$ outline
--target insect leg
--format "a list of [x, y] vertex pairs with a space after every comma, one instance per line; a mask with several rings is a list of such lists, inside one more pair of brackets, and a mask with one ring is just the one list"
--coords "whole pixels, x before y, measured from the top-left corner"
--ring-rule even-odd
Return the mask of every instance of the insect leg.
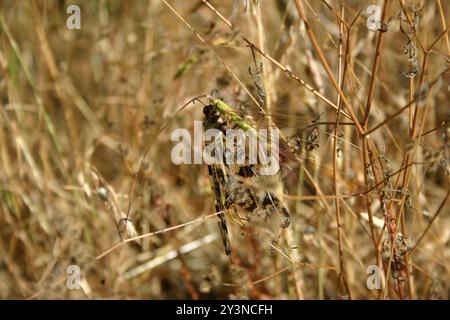
[[285, 229], [289, 227], [291, 220], [290, 214], [286, 207], [285, 207], [274, 193], [268, 192], [265, 197], [263, 201], [263, 206], [268, 205], [272, 205], [275, 210], [281, 215], [282, 220], [281, 224], [281, 228]]

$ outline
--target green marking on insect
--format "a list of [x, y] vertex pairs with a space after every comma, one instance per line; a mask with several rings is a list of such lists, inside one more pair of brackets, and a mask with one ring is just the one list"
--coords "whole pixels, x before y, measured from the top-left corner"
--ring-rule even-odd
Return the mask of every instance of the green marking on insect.
[[234, 111], [232, 107], [231, 107], [223, 101], [219, 99], [214, 99], [213, 102], [214, 105], [217, 109], [220, 112], [225, 116], [229, 118], [237, 127], [244, 130], [245, 131], [255, 131], [255, 129], [250, 123], [245, 120]]

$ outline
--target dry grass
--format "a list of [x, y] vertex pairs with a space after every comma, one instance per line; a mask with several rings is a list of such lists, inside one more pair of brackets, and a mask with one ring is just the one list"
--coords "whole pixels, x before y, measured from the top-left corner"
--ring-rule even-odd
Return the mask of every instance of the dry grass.
[[[449, 87], [450, 48], [448, 32], [450, 8], [448, 0], [380, 0], [385, 32], [367, 30], [366, 6], [377, 1], [268, 1], [158, 1], [80, 0], [82, 30], [68, 30], [65, 26], [69, 1], [43, 0], [23, 1], [1, 0], [0, 11], [0, 298], [126, 298], [165, 299], [169, 298], [334, 299], [448, 299], [450, 294], [449, 110]], [[306, 160], [283, 177], [292, 218], [291, 228], [283, 232], [277, 242], [266, 244], [229, 219], [233, 251], [231, 263], [222, 248], [206, 167], [202, 165], [173, 165], [170, 158], [171, 150], [170, 132], [176, 128], [192, 129], [194, 120], [202, 120], [200, 103], [177, 112], [181, 106], [194, 97], [210, 93], [215, 88], [228, 104], [248, 110], [264, 109], [285, 135], [311, 136], [312, 128], [300, 131], [322, 113], [320, 120], [329, 124], [317, 126], [319, 148], [302, 154]], [[368, 265], [378, 265], [386, 275], [380, 291], [366, 288]], [[66, 267], [78, 264], [83, 276], [81, 291], [66, 288]], [[248, 73], [261, 63], [263, 70], [256, 76]], [[308, 119], [300, 125], [299, 116]]]

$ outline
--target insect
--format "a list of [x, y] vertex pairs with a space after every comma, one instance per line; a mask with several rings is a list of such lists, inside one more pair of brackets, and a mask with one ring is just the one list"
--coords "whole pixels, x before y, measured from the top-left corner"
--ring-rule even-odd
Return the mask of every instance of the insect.
[[[291, 219], [289, 211], [283, 202], [275, 185], [261, 187], [263, 180], [271, 180], [260, 176], [258, 172], [258, 164], [251, 164], [246, 155], [243, 164], [238, 164], [228, 161], [218, 164], [209, 164], [208, 169], [216, 210], [219, 214], [219, 225], [226, 254], [231, 255], [231, 247], [226, 217], [230, 218], [242, 226], [257, 219], [270, 220], [279, 220], [279, 227], [284, 228], [289, 227]], [[244, 119], [222, 100], [215, 99], [203, 108], [206, 129], [215, 129], [222, 133], [219, 138], [214, 139], [215, 148], [216, 152], [222, 153], [225, 159], [230, 160], [229, 146], [225, 140], [225, 135], [228, 129], [241, 129], [247, 136], [258, 135], [255, 125], [248, 119]]]
[[[218, 223], [226, 253], [229, 257], [232, 252], [228, 222], [234, 221], [240, 226], [243, 235], [258, 239], [260, 243], [277, 243], [281, 234], [281, 230], [289, 227], [291, 223], [291, 215], [284, 199], [297, 199], [296, 196], [287, 196], [287, 187], [294, 188], [292, 193], [297, 195], [299, 190], [313, 202], [317, 194], [317, 201], [326, 202], [321, 195], [330, 192], [332, 169], [315, 159], [314, 155], [319, 149], [320, 135], [325, 134], [332, 138], [333, 132], [324, 132], [318, 128], [323, 125], [332, 126], [335, 122], [321, 122], [319, 115], [313, 119], [281, 114], [268, 114], [261, 110], [233, 108], [221, 99], [212, 98], [208, 94], [209, 104], [203, 104], [204, 126], [204, 151], [208, 150], [212, 158], [226, 159], [225, 161], [211, 162], [206, 161], [215, 208], [219, 219]], [[257, 161], [255, 162], [249, 147], [239, 148], [239, 138], [228, 145], [228, 131], [241, 131], [244, 136], [244, 142], [252, 145], [251, 141], [257, 141]], [[262, 155], [273, 157], [281, 169], [268, 174], [261, 173], [266, 166], [260, 153], [260, 147], [266, 147]], [[284, 136], [278, 131], [279, 126], [289, 129], [294, 129], [299, 136]], [[336, 171], [341, 183], [352, 183], [351, 179], [343, 178], [343, 172]], [[314, 179], [313, 172], [320, 175], [320, 180]], [[298, 172], [305, 172], [305, 178], [301, 178]], [[200, 96], [190, 101], [199, 100]], [[349, 142], [340, 137], [341, 141]], [[186, 103], [180, 110], [185, 109]], [[213, 130], [212, 138], [209, 134]], [[309, 147], [314, 143], [314, 148]]]

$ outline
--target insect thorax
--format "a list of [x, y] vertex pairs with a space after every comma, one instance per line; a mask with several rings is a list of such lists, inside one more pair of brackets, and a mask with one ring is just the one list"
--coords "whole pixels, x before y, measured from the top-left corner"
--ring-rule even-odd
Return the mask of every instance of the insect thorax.
[[223, 132], [225, 132], [227, 128], [227, 122], [228, 122], [223, 116], [221, 112], [212, 104], [208, 105], [203, 108], [203, 113], [205, 117], [205, 125], [206, 129], [213, 129], [211, 128], [217, 129]]

